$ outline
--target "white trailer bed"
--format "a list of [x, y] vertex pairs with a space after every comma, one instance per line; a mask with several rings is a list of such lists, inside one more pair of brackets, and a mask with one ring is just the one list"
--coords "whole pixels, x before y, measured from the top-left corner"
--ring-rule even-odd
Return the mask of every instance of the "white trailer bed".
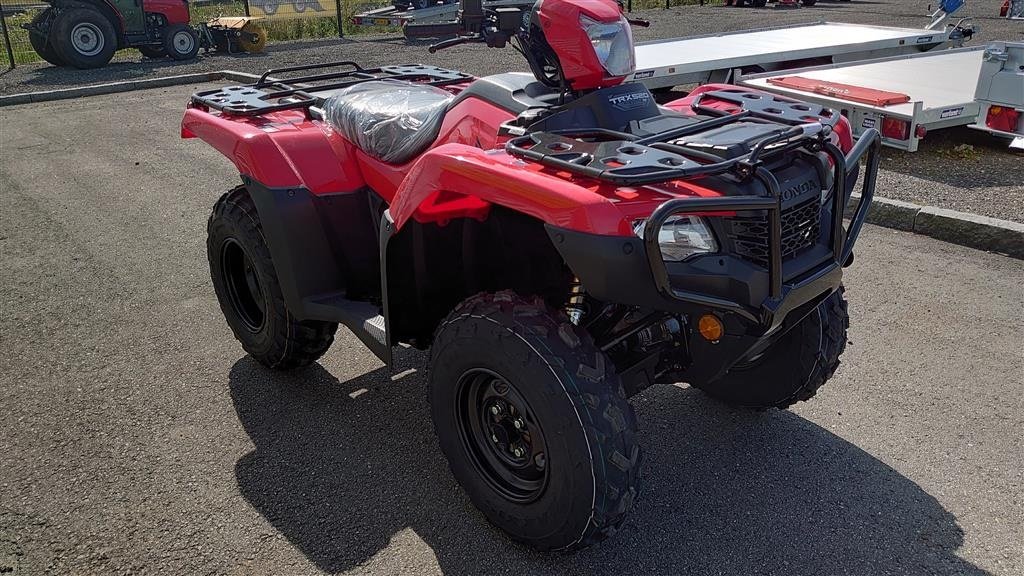
[[641, 82], [652, 89], [681, 85], [731, 81], [733, 70], [766, 72], [791, 67], [796, 62], [823, 64], [843, 62], [926, 51], [950, 41], [953, 29], [918, 29], [824, 22], [780, 27], [647, 42], [636, 45], [636, 72], [629, 78]]
[[[737, 84], [816, 103], [840, 111], [849, 118], [856, 137], [867, 128], [881, 129], [885, 118], [895, 118], [910, 122], [907, 140], [883, 137], [883, 143], [889, 146], [913, 152], [926, 131], [973, 123], [979, 111], [979, 105], [975, 100], [975, 91], [983, 60], [984, 46], [978, 46], [860, 62], [790, 70], [780, 73], [759, 74], [740, 77]], [[840, 94], [824, 94], [777, 85], [771, 81], [794, 77], [903, 94], [910, 97], [909, 102], [887, 105], [868, 104], [844, 97]]]

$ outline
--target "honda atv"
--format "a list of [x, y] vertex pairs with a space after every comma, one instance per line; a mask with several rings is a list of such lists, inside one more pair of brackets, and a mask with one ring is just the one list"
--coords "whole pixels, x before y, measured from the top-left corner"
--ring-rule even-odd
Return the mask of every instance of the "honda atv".
[[[642, 84], [622, 82], [635, 68], [630, 25], [613, 0], [540, 0], [525, 14], [512, 7], [481, 12], [479, 0], [463, 0], [463, 21], [479, 23], [476, 32], [434, 45], [433, 50], [471, 41], [518, 48], [533, 71], [480, 77], [421, 64], [366, 69], [350, 62], [270, 70], [254, 84], [201, 92], [192, 97], [182, 123], [182, 137], [203, 139], [234, 162], [243, 183], [217, 200], [208, 224], [208, 255], [214, 288], [228, 324], [249, 355], [272, 369], [292, 369], [313, 363], [328, 350], [341, 323], [387, 364], [400, 343], [430, 350], [429, 401], [439, 443], [453, 474], [485, 517], [516, 539], [543, 550], [584, 548], [619, 529], [639, 492], [642, 454], [628, 397], [652, 384], [685, 382], [724, 402], [754, 408], [783, 407], [809, 398], [834, 374], [846, 341], [848, 318], [841, 282], [874, 190], [880, 138], [869, 129], [854, 147], [848, 122], [833, 110], [734, 86], [708, 85], [661, 107]], [[843, 215], [863, 157], [862, 202], [853, 213]]]

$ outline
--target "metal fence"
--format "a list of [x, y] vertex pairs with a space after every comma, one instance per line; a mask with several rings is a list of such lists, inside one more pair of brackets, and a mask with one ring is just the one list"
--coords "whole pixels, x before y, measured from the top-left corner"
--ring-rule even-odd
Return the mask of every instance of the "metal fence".
[[[339, 37], [360, 31], [385, 32], [388, 28], [369, 29], [356, 27], [350, 23], [353, 15], [385, 4], [387, 0], [192, 0], [190, 4], [192, 24], [203, 22], [219, 16], [240, 16], [245, 15], [264, 18], [263, 24], [270, 42], [315, 38]], [[0, 21], [3, 43], [0, 47], [0, 62], [11, 68], [19, 64], [36, 62], [42, 59], [32, 45], [33, 40], [40, 43], [41, 37], [34, 38], [24, 27], [49, 7], [42, 0], [0, 0]], [[722, 4], [727, 0], [625, 0], [628, 11], [689, 5]], [[120, 57], [138, 57], [124, 52]]]

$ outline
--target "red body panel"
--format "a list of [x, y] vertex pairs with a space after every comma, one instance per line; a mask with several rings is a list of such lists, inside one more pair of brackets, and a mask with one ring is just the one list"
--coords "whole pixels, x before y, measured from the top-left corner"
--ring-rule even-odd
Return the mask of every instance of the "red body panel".
[[[672, 182], [636, 187], [622, 187], [561, 172], [507, 155], [497, 137], [499, 126], [513, 115], [476, 98], [464, 100], [447, 113], [433, 147], [405, 165], [389, 165], [356, 149], [349, 141], [320, 122], [307, 119], [303, 111], [285, 111], [252, 118], [231, 118], [193, 108], [187, 110], [182, 123], [182, 137], [200, 137], [233, 161], [240, 173], [272, 188], [304, 187], [314, 194], [344, 193], [368, 186], [389, 203], [392, 216], [398, 229], [411, 219], [443, 225], [454, 218], [485, 218], [492, 203], [507, 207], [560, 227], [601, 235], [632, 236], [635, 221], [648, 217], [663, 201], [680, 197], [713, 197], [721, 194], [690, 182]], [[710, 90], [738, 88], [730, 85], [708, 85], [698, 88], [687, 97], [669, 103], [667, 107], [683, 113], [693, 113], [690, 106], [696, 96]], [[834, 133], [844, 153], [852, 146], [849, 125], [842, 117]], [[702, 104], [721, 109], [736, 108], [731, 102], [706, 99]]]
[[147, 13], [156, 13], [163, 14], [166, 18], [168, 24], [188, 24], [190, 20], [190, 15], [188, 6], [186, 2], [182, 0], [143, 0], [143, 10]]
[[229, 118], [190, 107], [186, 112], [182, 122], [182, 137], [197, 137], [205, 141], [233, 161], [240, 173], [273, 188], [304, 187], [316, 194], [353, 191], [365, 185], [358, 167], [354, 148], [348, 141], [336, 135], [328, 136], [319, 123], [306, 120], [303, 112], [291, 111], [256, 118]]
[[[584, 15], [594, 21], [606, 23], [617, 22], [622, 18], [621, 9], [618, 4], [609, 0], [564, 0], [556, 2], [544, 2], [540, 3], [539, 22], [547, 42], [558, 56], [564, 78], [574, 90], [586, 90], [616, 85], [621, 83], [625, 77], [608, 76], [595, 52], [590, 39], [580, 23], [580, 16]], [[627, 23], [625, 30], [630, 31]]]

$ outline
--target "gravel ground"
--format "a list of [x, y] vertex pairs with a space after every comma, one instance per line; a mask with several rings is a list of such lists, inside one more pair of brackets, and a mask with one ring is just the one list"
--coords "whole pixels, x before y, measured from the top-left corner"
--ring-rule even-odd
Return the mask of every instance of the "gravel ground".
[[344, 328], [321, 363], [289, 375], [267, 371], [245, 356], [223, 322], [207, 276], [205, 222], [216, 196], [238, 181], [233, 167], [208, 145], [179, 139], [178, 124], [188, 86], [0, 109], [0, 407], [0, 574], [373, 574], [554, 574], [1006, 575], [1024, 574], [1024, 479], [1020, 465], [1024, 444], [1022, 262], [867, 225], [846, 280], [851, 312], [850, 344], [835, 378], [813, 400], [786, 411], [755, 413], [726, 409], [687, 387], [657, 386], [635, 398], [646, 454], [645, 491], [622, 531], [608, 543], [570, 556], [541, 556], [510, 543], [474, 510], [443, 464], [429, 421], [422, 354], [399, 350], [396, 379]]
[[[264, 55], [211, 55], [189, 63], [143, 60], [133, 51], [122, 51], [124, 59], [103, 69], [83, 71], [40, 65], [23, 66], [0, 76], [0, 94], [35, 91], [128, 79], [137, 79], [223, 69], [258, 72], [274, 67], [340, 60], [355, 60], [370, 66], [398, 62], [420, 61], [464, 70], [479, 75], [525, 68], [525, 63], [511, 50], [495, 50], [469, 45], [431, 55], [426, 50], [427, 42], [410, 44], [400, 37], [363, 37], [357, 40], [330, 40], [275, 44]], [[1015, 221], [1024, 223], [1024, 156], [1008, 152], [1001, 141], [965, 128], [933, 132], [914, 155], [887, 149], [880, 179], [879, 195]], [[827, 19], [835, 21], [911, 27], [922, 27], [927, 23], [928, 3], [891, 1], [881, 2], [825, 2], [806, 10], [762, 10], [719, 7], [684, 7], [638, 13], [652, 22], [651, 28], [635, 30], [639, 41]], [[974, 0], [962, 9], [963, 16], [972, 16], [981, 30], [974, 42], [1024, 39], [1024, 23], [995, 18], [1001, 0]], [[955, 149], [965, 141], [974, 149], [965, 151]]]

